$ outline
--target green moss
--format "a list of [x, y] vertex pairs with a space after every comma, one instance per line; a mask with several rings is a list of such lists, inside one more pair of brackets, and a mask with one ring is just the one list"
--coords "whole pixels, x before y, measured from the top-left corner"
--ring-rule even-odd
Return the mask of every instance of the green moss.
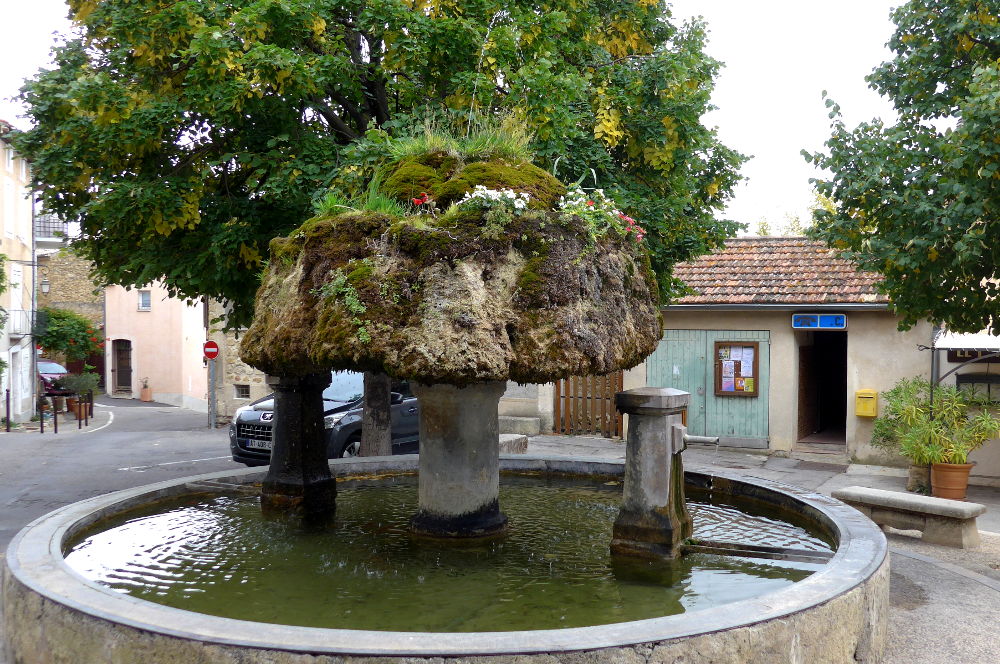
[[436, 199], [436, 189], [453, 174], [459, 163], [455, 156], [442, 152], [434, 152], [407, 157], [390, 167], [387, 177], [381, 188], [383, 193], [401, 202], [408, 203], [422, 193], [427, 193]]
[[527, 262], [518, 278], [516, 286], [518, 300], [529, 305], [536, 304], [545, 291], [546, 279], [540, 274], [545, 262], [544, 258], [537, 257], [531, 259]]
[[353, 269], [347, 274], [347, 282], [356, 286], [369, 280], [374, 275], [374, 267], [370, 260], [364, 259], [355, 268], [352, 264]]
[[526, 162], [511, 164], [500, 162], [476, 162], [466, 166], [460, 170], [450, 179], [435, 189], [435, 196], [439, 206], [444, 207], [460, 199], [480, 184], [489, 189], [510, 189], [516, 192], [527, 192], [531, 198], [529, 205], [531, 209], [547, 210], [552, 208], [556, 202], [566, 191], [565, 187], [553, 176], [545, 170]]

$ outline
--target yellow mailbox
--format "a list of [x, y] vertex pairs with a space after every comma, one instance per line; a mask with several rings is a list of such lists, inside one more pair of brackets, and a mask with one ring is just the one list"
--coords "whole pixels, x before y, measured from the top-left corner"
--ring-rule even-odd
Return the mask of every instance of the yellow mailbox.
[[861, 389], [856, 392], [855, 410], [855, 414], [860, 417], [877, 417], [877, 391], [870, 389]]

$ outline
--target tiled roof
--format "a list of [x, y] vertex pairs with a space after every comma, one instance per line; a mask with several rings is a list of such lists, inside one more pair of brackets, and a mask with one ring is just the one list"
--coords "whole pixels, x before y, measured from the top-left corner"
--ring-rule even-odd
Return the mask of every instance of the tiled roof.
[[877, 274], [859, 271], [852, 262], [838, 257], [820, 242], [801, 237], [746, 237], [727, 240], [726, 248], [675, 267], [674, 276], [686, 283], [696, 294], [677, 299], [674, 304], [781, 304], [802, 305], [864, 303], [887, 303], [887, 297], [876, 292]]

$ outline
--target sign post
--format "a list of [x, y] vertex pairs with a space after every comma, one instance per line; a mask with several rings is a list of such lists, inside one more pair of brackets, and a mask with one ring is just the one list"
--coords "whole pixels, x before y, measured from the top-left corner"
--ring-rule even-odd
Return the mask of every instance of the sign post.
[[219, 354], [219, 346], [215, 341], [209, 340], [204, 343], [203, 348], [204, 355], [207, 360], [208, 364], [208, 425], [210, 429], [216, 428], [216, 359]]

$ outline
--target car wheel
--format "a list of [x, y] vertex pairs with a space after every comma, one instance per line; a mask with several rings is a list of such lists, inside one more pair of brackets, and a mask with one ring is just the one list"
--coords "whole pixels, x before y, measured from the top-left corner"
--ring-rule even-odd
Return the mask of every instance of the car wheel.
[[360, 438], [352, 438], [345, 443], [339, 455], [340, 458], [349, 458], [358, 456], [360, 452], [361, 442]]

